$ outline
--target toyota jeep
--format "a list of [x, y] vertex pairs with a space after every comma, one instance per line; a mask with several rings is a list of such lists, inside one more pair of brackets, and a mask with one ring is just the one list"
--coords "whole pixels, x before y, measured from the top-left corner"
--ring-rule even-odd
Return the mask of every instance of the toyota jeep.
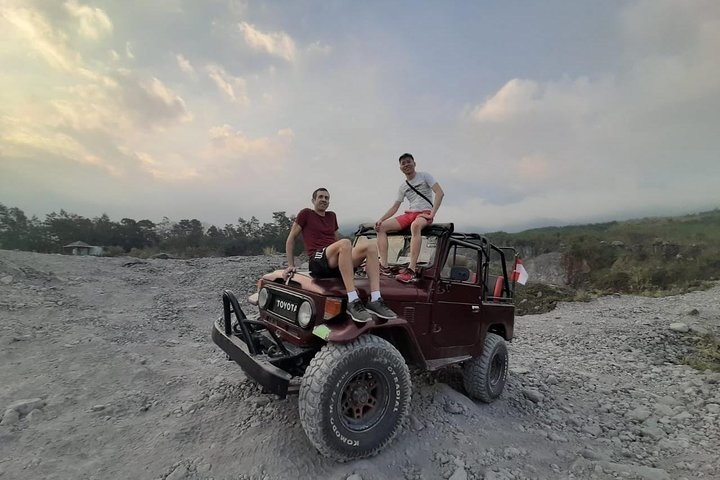
[[[385, 321], [377, 318], [362, 324], [354, 322], [345, 312], [347, 293], [340, 278], [313, 278], [307, 271], [300, 271], [283, 280], [283, 269], [266, 274], [258, 281], [258, 290], [248, 300], [258, 308], [259, 314], [250, 319], [241, 308], [235, 295], [229, 290], [223, 291], [223, 315], [213, 324], [212, 340], [267, 392], [283, 397], [289, 394], [299, 394], [299, 417], [310, 442], [325, 456], [342, 461], [372, 456], [381, 450], [396, 436], [408, 412], [411, 398], [411, 380], [408, 364], [431, 371], [455, 364], [462, 365], [464, 387], [470, 397], [489, 403], [502, 393], [508, 373], [508, 351], [505, 343], [513, 338], [515, 281], [511, 280], [517, 257], [514, 248], [494, 246], [482, 235], [454, 232], [452, 224], [436, 224], [423, 229], [417, 282], [405, 284], [381, 275], [381, 293], [386, 304], [398, 314], [397, 318]], [[388, 264], [395, 272], [408, 265], [411, 233], [406, 230], [388, 235]], [[359, 296], [364, 299], [370, 295], [369, 283], [362, 266], [355, 273], [355, 283]], [[362, 224], [355, 234], [354, 243], [375, 241], [376, 233], [371, 224]]]

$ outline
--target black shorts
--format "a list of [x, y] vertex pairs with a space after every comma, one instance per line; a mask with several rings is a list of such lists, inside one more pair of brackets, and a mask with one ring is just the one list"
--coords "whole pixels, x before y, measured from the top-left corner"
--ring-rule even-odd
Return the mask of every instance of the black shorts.
[[318, 278], [327, 278], [340, 277], [341, 275], [339, 269], [330, 267], [326, 255], [325, 249], [314, 252], [311, 256], [309, 262], [309, 269], [312, 276]]

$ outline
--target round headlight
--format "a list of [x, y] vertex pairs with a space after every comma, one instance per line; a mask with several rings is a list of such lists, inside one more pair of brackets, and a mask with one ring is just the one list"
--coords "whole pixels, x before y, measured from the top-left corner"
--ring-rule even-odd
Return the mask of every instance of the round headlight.
[[299, 308], [298, 313], [297, 319], [300, 326], [304, 328], [308, 327], [312, 319], [312, 307], [310, 303], [306, 301], [304, 301]]
[[269, 293], [267, 289], [263, 287], [264, 288], [261, 288], [258, 294], [258, 306], [261, 308], [265, 308], [267, 305], [269, 297]]

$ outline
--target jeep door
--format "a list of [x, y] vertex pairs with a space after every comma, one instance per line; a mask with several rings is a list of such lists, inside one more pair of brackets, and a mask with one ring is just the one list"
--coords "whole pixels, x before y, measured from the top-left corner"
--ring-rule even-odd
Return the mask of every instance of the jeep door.
[[[474, 345], [479, 340], [481, 320], [481, 301], [482, 293], [480, 269], [481, 253], [479, 249], [466, 243], [451, 242], [437, 281], [434, 291], [430, 332], [432, 336], [434, 346], [442, 348]], [[451, 351], [446, 354], [451, 355]]]

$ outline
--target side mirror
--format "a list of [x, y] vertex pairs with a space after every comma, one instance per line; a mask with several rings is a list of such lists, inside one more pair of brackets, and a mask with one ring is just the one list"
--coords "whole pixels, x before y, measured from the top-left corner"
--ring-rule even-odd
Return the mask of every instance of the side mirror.
[[462, 281], [460, 282], [468, 281], [470, 277], [470, 271], [467, 267], [459, 266], [452, 266], [450, 273], [450, 280], [457, 281]]

